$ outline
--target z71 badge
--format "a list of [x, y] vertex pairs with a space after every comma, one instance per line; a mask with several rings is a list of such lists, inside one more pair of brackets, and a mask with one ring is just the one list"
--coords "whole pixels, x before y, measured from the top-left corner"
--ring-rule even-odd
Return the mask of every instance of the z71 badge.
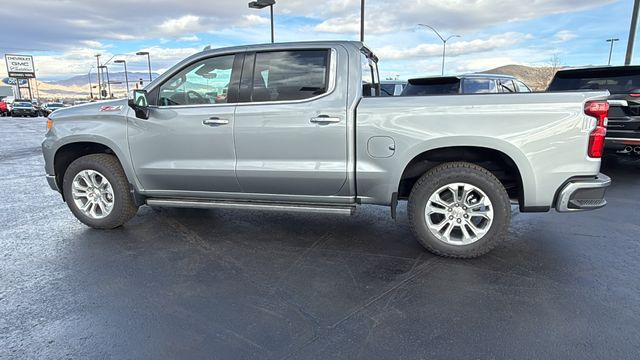
[[104, 105], [106, 106], [101, 106], [100, 109], [101, 112], [108, 111], [121, 111], [123, 107], [122, 105], [114, 106], [110, 106]]

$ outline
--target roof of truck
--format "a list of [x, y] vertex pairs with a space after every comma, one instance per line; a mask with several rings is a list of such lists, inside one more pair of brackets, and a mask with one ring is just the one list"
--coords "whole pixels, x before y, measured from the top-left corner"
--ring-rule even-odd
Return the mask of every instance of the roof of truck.
[[640, 65], [626, 65], [624, 66], [592, 66], [576, 67], [559, 69], [558, 72], [566, 73], [567, 72], [587, 72], [612, 71], [627, 70], [636, 71], [640, 71]]
[[246, 45], [242, 45], [230, 47], [210, 48], [208, 47], [200, 53], [215, 52], [222, 50], [229, 51], [243, 51], [268, 48], [276, 48], [283, 47], [287, 48], [300, 47], [307, 47], [333, 45], [339, 45], [354, 46], [360, 48], [364, 46], [363, 42], [357, 41], [335, 40], [326, 40], [324, 41], [314, 41], [292, 42], [286, 42], [266, 43]]
[[508, 79], [516, 79], [516, 77], [510, 75], [502, 74], [477, 73], [476, 73], [472, 73], [468, 74], [452, 75], [446, 76], [448, 75], [442, 76], [434, 76], [418, 77], [409, 79], [410, 81], [413, 80], [446, 79], [454, 79], [477, 78], [489, 78], [493, 79], [497, 78]]

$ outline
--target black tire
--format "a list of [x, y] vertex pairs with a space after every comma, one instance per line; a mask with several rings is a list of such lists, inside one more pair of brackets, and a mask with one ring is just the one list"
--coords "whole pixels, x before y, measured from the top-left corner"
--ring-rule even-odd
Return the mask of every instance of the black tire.
[[[136, 205], [125, 174], [118, 160], [115, 156], [107, 154], [91, 154], [79, 158], [72, 162], [65, 172], [63, 182], [63, 192], [65, 200], [70, 209], [77, 219], [83, 223], [93, 228], [100, 229], [112, 229], [123, 225], [136, 215], [138, 208]], [[82, 170], [94, 170], [104, 175], [111, 185], [114, 193], [114, 203], [112, 211], [105, 217], [101, 219], [95, 219], [86, 215], [78, 208], [73, 199], [71, 186], [74, 178]]]
[[[511, 206], [509, 197], [504, 187], [494, 175], [484, 168], [474, 164], [465, 162], [453, 162], [439, 165], [429, 171], [418, 180], [413, 187], [409, 198], [408, 207], [409, 222], [413, 233], [419, 242], [429, 251], [437, 255], [454, 258], [474, 258], [487, 253], [506, 238], [511, 218]], [[425, 215], [426, 206], [432, 194], [442, 187], [457, 182], [467, 183], [474, 186], [483, 191], [492, 203], [494, 217], [487, 233], [478, 240], [467, 245], [457, 244], [449, 244], [438, 239], [429, 229]]]

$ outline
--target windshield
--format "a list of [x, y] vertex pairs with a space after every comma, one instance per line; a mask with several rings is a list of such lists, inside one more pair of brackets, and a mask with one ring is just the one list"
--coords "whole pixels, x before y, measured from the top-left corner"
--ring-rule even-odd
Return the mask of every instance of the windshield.
[[460, 79], [453, 77], [448, 77], [444, 78], [410, 79], [402, 93], [403, 96], [418, 96], [431, 95], [454, 94], [459, 94]]
[[31, 103], [25, 102], [18, 102], [14, 104], [14, 107], [31, 107], [32, 105]]
[[52, 108], [60, 108], [65, 106], [63, 104], [55, 103], [53, 104], [48, 104], [47, 107]]
[[617, 70], [608, 69], [577, 71], [564, 71], [558, 72], [549, 86], [548, 91], [554, 91], [583, 90], [607, 90], [612, 94], [626, 94], [635, 89], [640, 88], [640, 70], [634, 70], [630, 68]]

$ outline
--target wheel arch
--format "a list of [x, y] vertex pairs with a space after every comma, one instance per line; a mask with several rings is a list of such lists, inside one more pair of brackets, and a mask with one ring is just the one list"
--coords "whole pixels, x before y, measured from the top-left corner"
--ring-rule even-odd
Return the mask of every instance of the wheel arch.
[[419, 177], [432, 168], [445, 162], [464, 161], [476, 164], [484, 167], [495, 175], [504, 185], [510, 196], [517, 199], [521, 209], [526, 208], [526, 199], [535, 195], [535, 176], [525, 155], [512, 145], [505, 142], [498, 143], [494, 137], [489, 144], [483, 141], [477, 142], [466, 141], [462, 142], [455, 142], [444, 140], [440, 147], [437, 143], [430, 147], [418, 146], [410, 153], [414, 154], [409, 157], [395, 183], [398, 198], [403, 199], [407, 198], [412, 186]]
[[127, 160], [126, 154], [121, 151], [117, 146], [106, 139], [101, 139], [94, 137], [90, 139], [76, 139], [67, 142], [59, 146], [55, 151], [53, 159], [53, 166], [56, 183], [62, 194], [63, 190], [62, 182], [66, 171], [69, 165], [74, 161], [82, 156], [101, 153], [110, 154], [116, 157], [124, 171], [129, 183], [135, 186], [135, 178]]

